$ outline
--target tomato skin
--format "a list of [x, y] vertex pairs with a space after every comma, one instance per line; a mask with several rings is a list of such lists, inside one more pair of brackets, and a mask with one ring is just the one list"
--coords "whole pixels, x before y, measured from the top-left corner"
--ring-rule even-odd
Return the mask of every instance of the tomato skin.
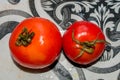
[[[23, 66], [28, 68], [37, 69], [44, 68], [50, 65], [59, 57], [62, 45], [62, 38], [60, 33], [57, 27], [50, 21], [46, 19], [37, 17], [31, 17], [33, 18], [29, 18], [24, 20], [18, 25], [16, 27], [13, 31], [10, 37], [9, 42], [9, 46], [11, 53], [12, 56], [15, 61], [19, 64]], [[28, 31], [33, 31], [35, 34], [31, 42], [28, 46], [16, 46], [15, 43], [19, 35], [23, 29], [24, 27], [28, 29]]]
[[[105, 41], [105, 37], [101, 29], [96, 25], [90, 22], [86, 21], [77, 21], [71, 25], [64, 34], [63, 37], [63, 47], [65, 54], [69, 59], [78, 64], [85, 65], [89, 64], [97, 60], [102, 54], [105, 48], [105, 44], [107, 43], [103, 42], [99, 43], [96, 43], [94, 47], [94, 51], [93, 53], [89, 53], [84, 51], [83, 53], [79, 58], [78, 56], [81, 52], [82, 51], [84, 50], [80, 49], [84, 47], [80, 45], [79, 45], [73, 41], [72, 37], [72, 33], [74, 29], [74, 35], [75, 39], [76, 39], [82, 42], [88, 41], [92, 41], [96, 40], [97, 37], [97, 40], [103, 40]], [[76, 47], [81, 47], [79, 48]], [[78, 58], [76, 58], [77, 56]]]

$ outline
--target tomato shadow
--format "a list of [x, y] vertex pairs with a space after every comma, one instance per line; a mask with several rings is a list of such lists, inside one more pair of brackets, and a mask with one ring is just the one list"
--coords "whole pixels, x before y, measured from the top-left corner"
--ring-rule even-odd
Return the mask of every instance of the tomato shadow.
[[[53, 69], [58, 62], [58, 59], [52, 64], [50, 66], [40, 69], [33, 69], [24, 67], [19, 64], [12, 58], [12, 59], [14, 63], [20, 70], [30, 73], [42, 73], [47, 72]], [[11, 57], [12, 57], [12, 56], [11, 55]]]
[[73, 65], [78, 68], [86, 68], [90, 67], [95, 64], [100, 60], [100, 58], [93, 62], [89, 64], [83, 65], [84, 64], [79, 64], [72, 61], [66, 56], [64, 50], [63, 53], [65, 57], [68, 61], [69, 62]]

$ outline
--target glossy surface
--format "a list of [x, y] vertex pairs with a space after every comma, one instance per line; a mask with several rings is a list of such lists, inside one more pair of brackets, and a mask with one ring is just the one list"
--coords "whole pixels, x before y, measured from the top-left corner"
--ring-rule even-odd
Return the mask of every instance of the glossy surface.
[[[73, 42], [72, 35], [72, 34], [74, 30], [74, 35], [75, 39], [81, 42], [81, 43], [84, 42], [90, 41], [91, 42], [97, 40], [105, 40], [105, 39], [104, 35], [99, 27], [92, 23], [85, 21], [78, 21], [74, 23], [68, 28], [63, 37], [63, 48], [68, 58], [74, 62], [80, 64], [89, 64], [97, 60], [102, 54], [105, 48], [105, 42], [95, 43], [95, 47], [94, 45], [92, 49], [94, 49], [93, 53], [89, 53], [83, 50], [86, 49], [82, 47], [86, 46], [84, 44], [83, 46], [78, 44], [74, 41]], [[88, 50], [89, 48], [89, 47], [87, 48]], [[82, 52], [82, 56], [81, 54]]]
[[[120, 80], [120, 29], [120, 24], [119, 15], [120, 15], [119, 11], [120, 5], [120, 1], [118, 0], [89, 0], [41, 0], [0, 0], [0, 80], [8, 80], [6, 79], [13, 80]], [[33, 70], [25, 69], [20, 66], [16, 65], [12, 59], [11, 58], [9, 47], [9, 44], [8, 44], [11, 33], [18, 23], [25, 19], [34, 16], [39, 16], [53, 21], [57, 26], [62, 34], [65, 32], [68, 25], [73, 23], [73, 21], [82, 20], [86, 20], [94, 23], [100, 26], [100, 27], [104, 34], [107, 41], [110, 42], [110, 45], [107, 45], [105, 50], [103, 54], [99, 60], [94, 64], [90, 66], [85, 67], [83, 66], [77, 67], [73, 64], [70, 63], [63, 54], [61, 51], [61, 55], [59, 60], [57, 64], [51, 69], [47, 70], [47, 71], [43, 69], [41, 70]]]
[[[59, 31], [55, 25], [51, 22], [48, 20], [43, 18], [33, 17], [34, 18], [29, 18], [23, 21], [17, 26], [16, 27], [12, 33], [9, 41], [9, 45], [11, 52], [12, 55], [15, 61], [21, 65], [25, 67], [32, 68], [42, 68], [46, 67], [50, 65], [58, 58], [61, 48], [61, 35]], [[24, 27], [28, 29], [28, 31], [33, 32], [34, 32], [35, 35], [34, 36], [31, 42], [28, 46], [16, 46], [15, 43], [19, 35], [23, 29]]]

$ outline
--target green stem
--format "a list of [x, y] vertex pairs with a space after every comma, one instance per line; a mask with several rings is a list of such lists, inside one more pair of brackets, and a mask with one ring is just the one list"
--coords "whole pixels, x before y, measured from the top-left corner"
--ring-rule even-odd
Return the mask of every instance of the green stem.
[[28, 29], [24, 27], [22, 31], [19, 35], [15, 43], [16, 46], [28, 46], [31, 42], [35, 34], [34, 32], [28, 31]]
[[77, 44], [81, 46], [83, 48], [78, 48], [77, 46], [77, 48], [82, 50], [78, 53], [80, 54], [74, 59], [81, 57], [84, 53], [85, 52], [89, 54], [92, 54], [94, 52], [95, 48], [94, 48], [97, 42], [98, 43], [109, 43], [104, 40], [98, 40], [98, 38], [100, 34], [99, 32], [95, 40], [91, 41], [88, 41], [82, 42], [76, 39], [75, 40], [74, 33], [74, 29], [72, 32], [72, 40]]

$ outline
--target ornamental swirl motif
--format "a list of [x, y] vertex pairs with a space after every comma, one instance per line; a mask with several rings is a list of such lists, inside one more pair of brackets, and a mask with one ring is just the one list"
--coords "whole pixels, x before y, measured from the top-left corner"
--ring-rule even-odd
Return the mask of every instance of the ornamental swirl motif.
[[[78, 66], [78, 65], [73, 63], [66, 60], [66, 58], [63, 58], [63, 61], [59, 61], [50, 67], [50, 70], [56, 75], [59, 80], [91, 80], [87, 78], [89, 77], [87, 76], [94, 74], [99, 75], [104, 74], [104, 75], [113, 73], [119, 71], [119, 72], [116, 76], [117, 76], [117, 80], [119, 80], [120, 78], [120, 73], [119, 68], [120, 70], [120, 59], [119, 61], [120, 53], [120, 26], [119, 28], [120, 24], [120, 0], [75, 0], [69, 0], [71, 1], [63, 0], [18, 0], [6, 0], [10, 5], [15, 6], [19, 5], [22, 2], [26, 2], [28, 5], [28, 11], [26, 11], [23, 9], [13, 9], [9, 8], [4, 10], [0, 10], [0, 20], [3, 22], [0, 22], [0, 40], [2, 40], [3, 39], [5, 35], [12, 32], [16, 25], [22, 20], [29, 17], [42, 17], [40, 12], [40, 6], [42, 7], [43, 11], [47, 13], [59, 26], [61, 29], [62, 27], [62, 31], [64, 31], [74, 22], [80, 20], [86, 20], [94, 23], [97, 25], [99, 25], [105, 35], [106, 39], [110, 44], [107, 45], [103, 55], [96, 64], [85, 66]], [[97, 77], [93, 80], [105, 80], [103, 76], [101, 78]], [[23, 71], [34, 73], [39, 73], [39, 71], [35, 72], [36, 71], [30, 71], [22, 69], [25, 70]], [[67, 64], [68, 62], [70, 66], [65, 67], [64, 60]], [[74, 69], [73, 73], [71, 70], [68, 70], [68, 67], [72, 68]], [[12, 17], [14, 16], [17, 18], [16, 19]], [[1, 20], [1, 19], [5, 19], [6, 20]], [[110, 64], [111, 65], [106, 65], [106, 64]]]

